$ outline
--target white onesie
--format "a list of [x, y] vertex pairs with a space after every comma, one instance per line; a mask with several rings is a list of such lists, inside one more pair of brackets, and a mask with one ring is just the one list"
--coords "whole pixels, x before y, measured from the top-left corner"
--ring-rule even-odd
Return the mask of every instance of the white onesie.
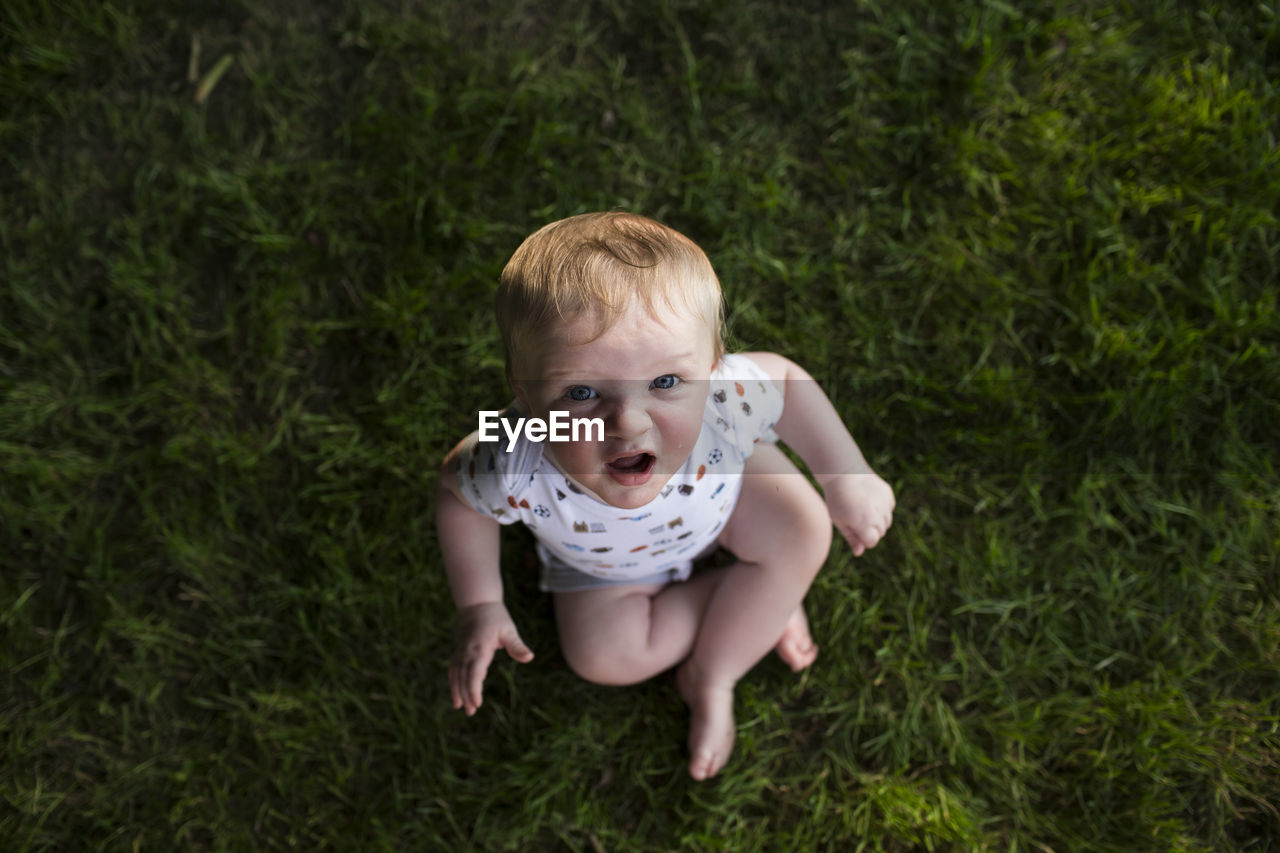
[[[504, 524], [523, 522], [537, 537], [543, 590], [562, 591], [619, 583], [641, 583], [688, 579], [694, 559], [713, 546], [739, 496], [744, 465], [758, 441], [777, 441], [772, 429], [782, 414], [783, 396], [765, 372], [747, 357], [726, 354], [712, 373], [701, 432], [688, 460], [649, 504], [630, 510], [610, 506], [581, 491], [543, 455], [543, 444], [520, 437], [508, 453], [505, 440], [494, 442], [468, 441], [460, 460], [460, 491], [476, 510]], [[502, 417], [515, 418], [513, 410]]]

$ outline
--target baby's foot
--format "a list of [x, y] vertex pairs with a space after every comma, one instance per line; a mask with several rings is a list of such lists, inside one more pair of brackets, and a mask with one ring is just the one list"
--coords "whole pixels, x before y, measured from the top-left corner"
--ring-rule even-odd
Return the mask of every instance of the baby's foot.
[[700, 781], [714, 777], [727, 762], [736, 736], [736, 727], [733, 715], [733, 687], [702, 684], [687, 661], [676, 673], [677, 686], [691, 711], [689, 742], [690, 755], [689, 772], [693, 779]]
[[798, 672], [812, 664], [818, 655], [818, 647], [813, 641], [806, 615], [802, 605], [799, 605], [790, 617], [775, 648], [778, 655], [794, 672]]

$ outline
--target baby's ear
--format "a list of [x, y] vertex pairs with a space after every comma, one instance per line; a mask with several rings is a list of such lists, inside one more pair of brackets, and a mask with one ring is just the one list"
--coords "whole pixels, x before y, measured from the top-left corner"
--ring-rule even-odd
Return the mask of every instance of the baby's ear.
[[526, 413], [530, 411], [527, 392], [521, 382], [513, 378], [508, 371], [507, 378], [508, 384], [515, 396], [519, 410]]

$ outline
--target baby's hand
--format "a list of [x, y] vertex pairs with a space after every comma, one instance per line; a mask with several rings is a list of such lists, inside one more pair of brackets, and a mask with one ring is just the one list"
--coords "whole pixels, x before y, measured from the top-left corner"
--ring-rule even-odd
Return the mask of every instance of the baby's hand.
[[449, 676], [453, 708], [464, 708], [469, 717], [482, 705], [482, 686], [489, 666], [497, 649], [502, 647], [513, 659], [526, 664], [535, 656], [520, 638], [514, 623], [504, 605], [498, 601], [474, 605], [461, 609], [458, 615], [456, 634], [457, 646], [449, 667]]
[[873, 548], [891, 527], [895, 500], [892, 487], [875, 473], [839, 475], [824, 484], [824, 495], [833, 523], [851, 546], [855, 556], [861, 556], [866, 549]]

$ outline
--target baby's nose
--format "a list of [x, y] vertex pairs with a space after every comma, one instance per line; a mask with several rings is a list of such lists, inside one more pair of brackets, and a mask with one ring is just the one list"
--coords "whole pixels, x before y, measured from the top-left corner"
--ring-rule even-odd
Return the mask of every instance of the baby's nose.
[[643, 406], [629, 400], [623, 399], [616, 404], [606, 420], [606, 430], [610, 438], [633, 439], [647, 432], [651, 424], [651, 419]]

